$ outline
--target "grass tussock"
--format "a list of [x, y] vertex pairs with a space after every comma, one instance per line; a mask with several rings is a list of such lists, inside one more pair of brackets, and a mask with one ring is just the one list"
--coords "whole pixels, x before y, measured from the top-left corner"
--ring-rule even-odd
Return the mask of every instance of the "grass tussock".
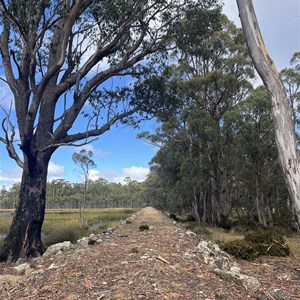
[[66, 241], [70, 241], [74, 244], [80, 238], [81, 234], [81, 232], [79, 228], [74, 226], [64, 226], [66, 227], [61, 227], [56, 229], [56, 230], [51, 231], [44, 239], [44, 243], [45, 247], [49, 247], [51, 245], [62, 242]]

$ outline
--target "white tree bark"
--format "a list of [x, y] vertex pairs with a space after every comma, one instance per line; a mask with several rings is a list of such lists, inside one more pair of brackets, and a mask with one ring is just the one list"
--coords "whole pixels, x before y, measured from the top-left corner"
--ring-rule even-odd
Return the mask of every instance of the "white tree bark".
[[265, 47], [253, 6], [252, 0], [236, 0], [238, 7], [244, 33], [249, 51], [256, 69], [258, 73], [263, 81], [268, 93], [271, 104], [275, 133], [275, 138], [279, 155], [279, 159], [288, 190], [294, 206], [298, 224], [300, 224], [300, 166], [299, 153], [297, 149], [297, 145], [292, 116], [284, 86], [280, 78], [279, 73], [274, 63], [270, 57]]

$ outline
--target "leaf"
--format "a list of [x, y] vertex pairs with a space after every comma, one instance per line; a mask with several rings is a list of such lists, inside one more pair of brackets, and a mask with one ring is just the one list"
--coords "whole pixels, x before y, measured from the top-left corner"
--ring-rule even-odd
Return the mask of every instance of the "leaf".
[[86, 292], [90, 292], [92, 290], [94, 286], [89, 278], [85, 278], [84, 281], [84, 285]]

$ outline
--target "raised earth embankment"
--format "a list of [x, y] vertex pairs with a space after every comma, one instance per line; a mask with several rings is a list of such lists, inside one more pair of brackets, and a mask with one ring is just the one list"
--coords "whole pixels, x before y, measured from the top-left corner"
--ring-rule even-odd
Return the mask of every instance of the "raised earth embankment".
[[[240, 299], [300, 299], [300, 267], [294, 266], [293, 270], [278, 271], [272, 264], [260, 264], [256, 262], [239, 262], [220, 250], [216, 244], [203, 240], [197, 236], [152, 207], [146, 207], [116, 227], [103, 234], [95, 235], [81, 239], [75, 246], [67, 242], [51, 246], [42, 257], [20, 262], [16, 265], [4, 264], [0, 265], [0, 299], [28, 299], [33, 300], [56, 299], [77, 300], [122, 299], [126, 300], [149, 299], [153, 300], [158, 299], [183, 299], [187, 300], [202, 299], [225, 299], [229, 300]], [[287, 279], [288, 274], [295, 277]]]

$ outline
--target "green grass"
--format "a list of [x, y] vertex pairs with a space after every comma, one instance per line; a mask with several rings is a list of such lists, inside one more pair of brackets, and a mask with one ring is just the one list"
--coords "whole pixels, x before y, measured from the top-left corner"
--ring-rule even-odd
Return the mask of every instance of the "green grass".
[[[129, 209], [119, 208], [111, 208], [107, 209], [87, 209], [84, 211], [85, 225], [81, 230], [79, 219], [79, 209], [60, 209], [46, 210], [44, 223], [43, 225], [42, 232], [45, 237], [45, 245], [48, 246], [54, 243], [67, 240], [74, 242], [78, 239], [86, 235], [93, 233], [104, 232], [107, 228], [115, 226], [122, 220], [124, 220], [141, 209], [135, 208]], [[8, 231], [10, 225], [12, 221], [13, 210], [0, 210], [0, 236], [5, 235]], [[93, 230], [88, 230], [93, 224], [98, 224], [97, 229]], [[5, 218], [1, 217], [1, 213], [5, 214]], [[0, 237], [0, 246], [3, 241]]]

